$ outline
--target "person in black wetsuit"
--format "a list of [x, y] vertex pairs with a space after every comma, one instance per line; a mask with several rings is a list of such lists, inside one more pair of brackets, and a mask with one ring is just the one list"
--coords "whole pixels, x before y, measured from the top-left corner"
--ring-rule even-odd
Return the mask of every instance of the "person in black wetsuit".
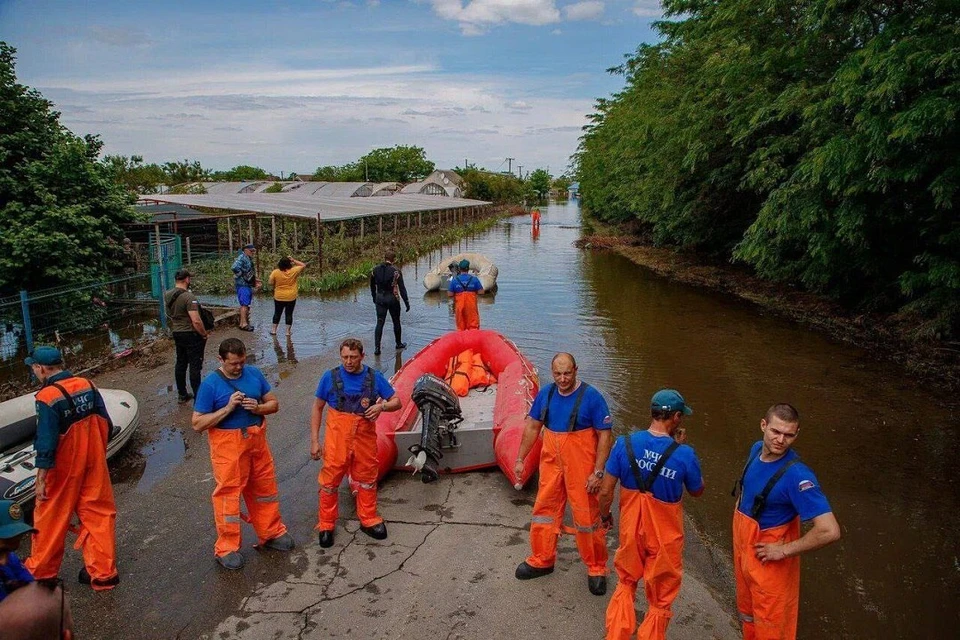
[[379, 355], [381, 351], [381, 340], [387, 313], [390, 313], [393, 325], [396, 346], [397, 350], [405, 349], [406, 344], [401, 341], [400, 300], [402, 300], [408, 313], [410, 309], [410, 304], [401, 272], [393, 263], [396, 257], [394, 250], [388, 250], [385, 254], [383, 263], [374, 268], [370, 278], [370, 291], [376, 306], [377, 320], [375, 332], [375, 348], [374, 355]]

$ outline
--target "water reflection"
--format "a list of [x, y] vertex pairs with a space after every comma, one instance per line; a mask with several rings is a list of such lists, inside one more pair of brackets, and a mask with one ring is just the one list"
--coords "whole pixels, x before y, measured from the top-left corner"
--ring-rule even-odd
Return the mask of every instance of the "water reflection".
[[284, 339], [286, 352], [281, 345], [280, 337], [277, 335], [272, 335], [272, 340], [274, 352], [278, 363], [288, 362], [295, 365], [297, 361], [293, 340], [291, 335], [286, 335]]

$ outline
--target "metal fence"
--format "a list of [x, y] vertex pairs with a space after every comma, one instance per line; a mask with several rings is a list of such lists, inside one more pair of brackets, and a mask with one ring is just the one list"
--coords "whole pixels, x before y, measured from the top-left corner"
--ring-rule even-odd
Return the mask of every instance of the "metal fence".
[[5, 396], [29, 383], [30, 373], [22, 360], [38, 345], [55, 345], [63, 351], [69, 367], [76, 371], [128, 353], [135, 348], [158, 337], [165, 327], [165, 312], [162, 302], [162, 292], [173, 286], [174, 274], [182, 265], [181, 241], [177, 235], [161, 234], [159, 240], [151, 234], [148, 243], [133, 246], [123, 274], [106, 280], [34, 291], [20, 291], [18, 295], [0, 299], [0, 392]]

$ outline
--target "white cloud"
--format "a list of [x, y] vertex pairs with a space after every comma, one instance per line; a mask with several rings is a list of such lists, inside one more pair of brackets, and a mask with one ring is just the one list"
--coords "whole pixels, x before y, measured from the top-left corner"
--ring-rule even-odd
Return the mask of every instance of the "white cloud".
[[568, 20], [590, 20], [599, 18], [604, 13], [604, 2], [597, 0], [587, 0], [566, 6], [563, 10]]
[[557, 36], [562, 35], [562, 33], [563, 33], [561, 29], [554, 29], [552, 32], [551, 30], [551, 34]]
[[635, 15], [644, 18], [659, 18], [662, 16], [662, 12], [659, 0], [636, 0], [632, 10]]
[[513, 79], [500, 75], [450, 74], [431, 66], [391, 68], [358, 66], [350, 69], [277, 70], [264, 68], [242, 71], [213, 68], [189, 75], [177, 70], [155, 71], [147, 85], [137, 77], [95, 77], [86, 81], [49, 78], [31, 82], [62, 111], [61, 122], [77, 134], [101, 133], [105, 153], [143, 156], [149, 163], [187, 157], [218, 170], [241, 164], [255, 164], [273, 172], [306, 171], [322, 165], [349, 163], [373, 147], [407, 143], [424, 147], [428, 156], [440, 166], [455, 166], [468, 157], [472, 163], [491, 164], [489, 158], [511, 156], [529, 167], [565, 166], [593, 104], [590, 98], [546, 97], [545, 87], [531, 86], [529, 78]]
[[459, 22], [464, 35], [478, 35], [484, 33], [490, 27], [507, 23], [516, 23], [537, 26], [559, 22], [561, 17], [554, 0], [467, 0], [465, 5], [462, 0], [429, 0], [436, 14], [442, 18]]

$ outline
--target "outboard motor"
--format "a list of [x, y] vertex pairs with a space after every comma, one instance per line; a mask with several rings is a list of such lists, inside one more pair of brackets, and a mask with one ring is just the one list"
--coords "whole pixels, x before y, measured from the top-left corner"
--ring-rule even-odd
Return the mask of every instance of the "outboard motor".
[[463, 420], [458, 397], [446, 383], [436, 376], [428, 373], [417, 379], [411, 397], [422, 415], [422, 431], [420, 444], [411, 446], [409, 450], [414, 455], [408, 460], [407, 465], [422, 473], [422, 482], [429, 483], [439, 478], [438, 468], [443, 448], [453, 448], [458, 446], [455, 430]]

